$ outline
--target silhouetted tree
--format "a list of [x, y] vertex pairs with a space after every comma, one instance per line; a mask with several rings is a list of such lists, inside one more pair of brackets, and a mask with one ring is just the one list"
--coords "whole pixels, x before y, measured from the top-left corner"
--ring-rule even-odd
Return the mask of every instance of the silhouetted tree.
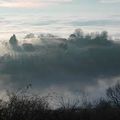
[[117, 83], [117, 84], [113, 86], [108, 88], [107, 90], [107, 94], [106, 92], [108, 98], [116, 105], [120, 108], [120, 83]]

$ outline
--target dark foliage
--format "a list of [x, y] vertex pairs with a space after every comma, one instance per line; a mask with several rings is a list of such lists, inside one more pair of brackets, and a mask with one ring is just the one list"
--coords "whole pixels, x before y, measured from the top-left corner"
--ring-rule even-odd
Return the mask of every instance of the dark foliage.
[[[20, 94], [15, 93], [17, 94], [12, 93], [8, 94], [9, 100], [6, 102], [5, 102], [1, 100], [0, 103], [0, 120], [119, 120], [120, 118], [120, 110], [119, 106], [112, 104], [114, 103], [114, 99], [113, 97], [111, 98], [111, 94], [109, 95], [109, 89], [110, 89], [115, 92], [116, 92], [116, 90], [119, 85], [118, 83], [115, 87], [114, 85], [114, 90], [111, 86], [107, 91], [107, 95], [112, 99], [108, 100], [106, 100], [102, 98], [96, 101], [94, 105], [91, 103], [87, 103], [87, 105], [80, 105], [78, 100], [75, 101], [71, 103], [69, 100], [67, 104], [66, 102], [65, 104], [64, 99], [62, 96], [60, 100], [59, 98], [60, 107], [54, 110], [49, 107], [48, 99], [48, 95], [47, 97], [43, 97], [31, 96], [27, 94], [22, 93]], [[111, 90], [110, 92], [111, 93]], [[82, 107], [83, 106], [85, 107]]]

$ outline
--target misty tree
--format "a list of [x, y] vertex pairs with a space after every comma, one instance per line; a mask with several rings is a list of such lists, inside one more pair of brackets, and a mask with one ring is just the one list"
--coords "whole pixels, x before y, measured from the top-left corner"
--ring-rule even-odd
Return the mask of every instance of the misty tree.
[[68, 39], [69, 40], [75, 40], [76, 39], [76, 35], [75, 34], [71, 34]]
[[110, 39], [109, 41], [108, 38], [108, 33], [106, 31], [102, 31], [100, 34], [99, 32], [93, 33], [91, 35], [92, 43], [98, 45], [110, 45], [111, 43]]
[[101, 39], [106, 41], [107, 39], [108, 41], [108, 32], [107, 31], [103, 31], [102, 33], [101, 31]]
[[[18, 41], [15, 34], [12, 34], [14, 35], [10, 38], [9, 42], [10, 46], [14, 52], [21, 52], [22, 48], [21, 50], [21, 46], [19, 46]], [[14, 54], [15, 56], [15, 53]]]
[[80, 29], [76, 29], [73, 34], [70, 35], [68, 39], [71, 40], [75, 40], [83, 38], [84, 34], [82, 30]]
[[19, 45], [18, 44], [18, 41], [15, 34], [13, 34], [13, 35], [10, 39], [9, 41], [10, 45], [15, 46]]
[[92, 38], [93, 37], [89, 34], [86, 34], [85, 37], [86, 40], [91, 40]]
[[83, 38], [84, 34], [82, 30], [80, 29], [76, 29], [74, 33], [77, 39], [78, 38]]

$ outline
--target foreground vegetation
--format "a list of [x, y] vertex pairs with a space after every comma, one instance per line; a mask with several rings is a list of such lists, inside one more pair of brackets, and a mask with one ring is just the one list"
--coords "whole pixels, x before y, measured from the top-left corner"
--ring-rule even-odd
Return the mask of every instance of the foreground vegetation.
[[6, 102], [1, 100], [0, 105], [0, 120], [119, 120], [120, 118], [120, 85], [119, 83], [114, 86], [107, 89], [106, 92], [107, 97], [106, 99], [100, 98], [102, 99], [97, 100], [96, 104], [93, 105], [93, 104], [89, 102], [84, 105], [79, 105], [77, 100], [73, 103], [72, 104], [70, 103], [65, 104], [64, 101], [64, 99], [62, 99], [58, 102], [62, 104], [61, 105], [59, 108], [55, 109], [54, 110], [50, 108], [48, 101], [47, 102], [48, 97], [44, 97], [30, 96], [26, 94], [18, 94], [12, 93], [8, 94], [9, 98], [10, 99]]

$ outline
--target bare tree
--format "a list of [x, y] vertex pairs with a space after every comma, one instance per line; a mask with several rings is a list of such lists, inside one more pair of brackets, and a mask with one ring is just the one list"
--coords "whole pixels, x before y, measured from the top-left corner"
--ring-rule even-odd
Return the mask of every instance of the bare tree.
[[106, 92], [108, 98], [116, 105], [120, 108], [120, 83], [117, 83], [117, 84], [113, 86], [108, 88]]

